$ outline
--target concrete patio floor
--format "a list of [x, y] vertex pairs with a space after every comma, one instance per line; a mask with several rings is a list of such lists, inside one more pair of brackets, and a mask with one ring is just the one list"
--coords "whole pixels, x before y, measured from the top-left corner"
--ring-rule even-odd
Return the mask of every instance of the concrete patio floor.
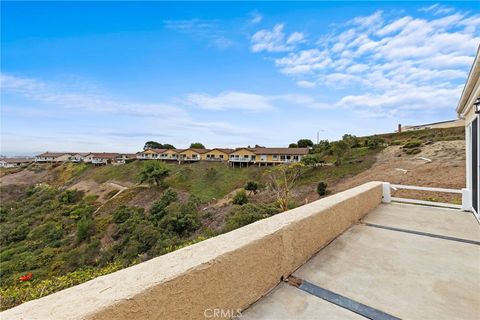
[[244, 311], [242, 319], [422, 319], [480, 319], [480, 226], [471, 213], [455, 210], [394, 203], [382, 204], [368, 215], [358, 224], [354, 225], [308, 261], [295, 272], [288, 283], [281, 283], [268, 294]]

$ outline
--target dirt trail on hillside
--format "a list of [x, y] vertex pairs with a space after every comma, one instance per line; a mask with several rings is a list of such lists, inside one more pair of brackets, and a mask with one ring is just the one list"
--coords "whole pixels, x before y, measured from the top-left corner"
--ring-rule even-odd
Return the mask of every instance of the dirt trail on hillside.
[[[344, 180], [332, 187], [332, 192], [339, 192], [362, 184], [369, 181], [384, 181], [396, 184], [436, 187], [459, 189], [465, 187], [465, 141], [444, 141], [436, 142], [430, 145], [421, 146], [422, 152], [415, 155], [406, 155], [402, 150], [400, 146], [390, 146], [377, 155], [376, 161], [371, 168], [353, 177]], [[458, 202], [460, 196], [453, 194], [445, 194], [402, 190], [395, 193], [396, 196], [409, 197], [420, 199], [430, 198], [441, 201], [452, 202]], [[431, 159], [430, 162], [421, 158]]]

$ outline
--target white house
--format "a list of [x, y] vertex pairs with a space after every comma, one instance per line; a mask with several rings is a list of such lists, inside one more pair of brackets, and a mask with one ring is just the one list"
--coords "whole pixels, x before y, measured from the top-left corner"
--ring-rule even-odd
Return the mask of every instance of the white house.
[[118, 153], [108, 153], [102, 152], [104, 153], [90, 153], [87, 157], [87, 159], [91, 159], [91, 163], [94, 164], [98, 165], [102, 165], [110, 163], [114, 163], [119, 155]]
[[480, 103], [480, 46], [477, 52], [476, 57], [472, 66], [460, 99], [456, 110], [460, 119], [465, 119], [466, 151], [466, 178], [467, 176], [466, 187], [469, 192], [469, 206], [477, 218], [480, 222], [479, 207], [479, 157], [480, 159], [479, 150], [479, 113], [480, 105], [475, 105]]
[[19, 167], [25, 165], [26, 165], [32, 162], [32, 159], [24, 158], [4, 158], [0, 159], [0, 167], [7, 168]]
[[90, 153], [77, 153], [70, 157], [70, 159], [71, 161], [76, 163], [83, 162], [88, 162], [87, 159], [88, 155], [90, 155]]

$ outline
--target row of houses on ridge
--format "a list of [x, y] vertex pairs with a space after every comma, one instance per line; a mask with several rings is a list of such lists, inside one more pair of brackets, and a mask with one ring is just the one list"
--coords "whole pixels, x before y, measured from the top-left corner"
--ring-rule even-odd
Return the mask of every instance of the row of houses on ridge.
[[65, 162], [70, 161], [76, 163], [82, 162], [86, 163], [90, 163], [98, 165], [111, 164], [123, 164], [130, 160], [134, 160], [137, 158], [137, 154], [127, 153], [86, 153], [64, 152], [45, 152], [35, 157], [35, 162], [40, 163], [48, 163]]
[[195, 148], [181, 149], [148, 149], [134, 154], [128, 153], [89, 153], [61, 152], [45, 152], [35, 157], [35, 162], [40, 163], [48, 163], [65, 162], [69, 161], [77, 163], [81, 162], [99, 165], [112, 164], [123, 164], [128, 161], [137, 160], [159, 160], [179, 162], [215, 161], [228, 163], [232, 166], [248, 166], [254, 164], [259, 166], [295, 162], [300, 162], [304, 156], [309, 153], [309, 148], [278, 148], [256, 147], [254, 148], [247, 147], [234, 149], [224, 148], [202, 149]]
[[257, 147], [253, 148], [246, 147], [242, 148], [231, 149], [225, 148], [203, 149], [194, 148], [182, 149], [148, 149], [141, 152], [137, 153], [137, 158], [143, 160], [160, 160], [185, 162], [208, 161], [228, 162], [231, 166], [247, 166], [254, 164], [259, 166], [264, 165], [268, 165], [284, 163], [299, 162], [309, 153], [309, 148], [277, 148]]

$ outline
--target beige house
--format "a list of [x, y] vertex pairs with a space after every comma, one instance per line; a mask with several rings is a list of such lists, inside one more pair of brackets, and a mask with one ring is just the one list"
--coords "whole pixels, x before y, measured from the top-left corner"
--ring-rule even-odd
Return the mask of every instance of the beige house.
[[35, 162], [43, 163], [54, 162], [65, 162], [70, 160], [70, 157], [75, 153], [69, 153], [49, 152], [45, 152], [35, 157]]
[[229, 154], [233, 152], [234, 150], [235, 149], [221, 148], [215, 148], [210, 150], [203, 154], [203, 160], [212, 161], [228, 161], [229, 157]]
[[259, 147], [257, 148], [239, 148], [229, 154], [229, 161], [232, 166], [236, 166], [237, 164], [240, 166], [254, 164], [260, 166], [265, 165], [286, 164], [284, 163], [300, 162], [304, 156], [308, 155], [310, 149], [306, 148], [273, 148]]
[[466, 149], [466, 156], [467, 160], [466, 167], [466, 186], [469, 192], [470, 203], [469, 204], [477, 219], [480, 221], [479, 208], [479, 172], [480, 168], [479, 139], [480, 126], [479, 124], [480, 94], [480, 46], [477, 52], [476, 57], [472, 66], [456, 110], [459, 118], [465, 121]]
[[449, 128], [458, 127], [462, 127], [466, 124], [464, 119], [454, 119], [456, 120], [451, 120], [438, 122], [419, 125], [412, 125], [402, 126], [399, 124], [398, 128], [398, 132], [412, 131], [430, 129]]
[[189, 161], [187, 162], [196, 161], [205, 160], [205, 158], [204, 154], [208, 152], [210, 150], [206, 149], [192, 148], [188, 148], [178, 153], [179, 155], [179, 160], [184, 161]]
[[148, 149], [137, 153], [136, 155], [137, 159], [144, 160], [146, 160], [159, 159], [161, 154], [165, 152], [168, 149]]

